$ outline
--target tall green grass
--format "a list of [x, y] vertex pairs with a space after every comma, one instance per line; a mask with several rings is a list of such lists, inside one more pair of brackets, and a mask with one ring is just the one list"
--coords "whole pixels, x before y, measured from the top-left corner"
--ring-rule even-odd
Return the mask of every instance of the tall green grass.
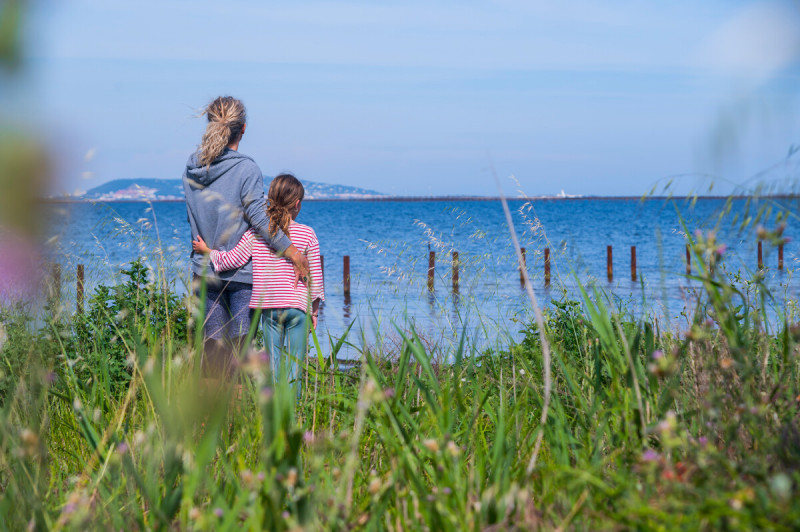
[[[448, 353], [436, 352], [410, 327], [397, 323], [397, 343], [368, 342], [353, 331], [316, 345], [306, 365], [299, 399], [287, 383], [272, 386], [263, 360], [254, 352], [243, 354], [239, 382], [211, 381], [200, 372], [201, 336], [196, 318], [172, 292], [168, 280], [134, 262], [119, 285], [95, 289], [84, 314], [66, 314], [55, 301], [43, 312], [45, 327], [33, 326], [29, 311], [2, 309], [0, 400], [0, 529], [89, 529], [445, 530], [614, 529], [796, 529], [800, 524], [800, 508], [795, 504], [800, 478], [800, 383], [798, 362], [800, 331], [793, 316], [772, 309], [771, 295], [759, 275], [738, 279], [726, 275], [712, 234], [690, 238], [703, 290], [684, 330], [663, 329], [653, 317], [613, 309], [604, 293], [583, 288], [580, 300], [554, 302], [537, 321], [524, 324], [523, 341], [493, 351], [477, 352], [465, 331]], [[359, 352], [359, 363], [340, 367], [337, 355], [346, 346]]]

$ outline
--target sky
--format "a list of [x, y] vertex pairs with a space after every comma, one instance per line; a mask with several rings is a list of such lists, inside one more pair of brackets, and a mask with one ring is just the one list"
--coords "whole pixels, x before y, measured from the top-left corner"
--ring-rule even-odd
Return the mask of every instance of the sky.
[[239, 150], [253, 157], [267, 176], [290, 170], [302, 179], [356, 186], [399, 195], [497, 195], [496, 174], [506, 194], [640, 195], [671, 182], [675, 193], [732, 191], [766, 168], [778, 167], [759, 179], [786, 179], [788, 171], [779, 164], [800, 140], [797, 93], [800, 83], [800, 6], [797, 2], [572, 0], [426, 1], [227, 2], [74, 0], [33, 2], [25, 24], [25, 71], [2, 96], [13, 103], [4, 112], [43, 139], [56, 160], [58, 192], [74, 193], [120, 177], [179, 178], [206, 125], [201, 109], [217, 95], [228, 94], [244, 100], [249, 124]]

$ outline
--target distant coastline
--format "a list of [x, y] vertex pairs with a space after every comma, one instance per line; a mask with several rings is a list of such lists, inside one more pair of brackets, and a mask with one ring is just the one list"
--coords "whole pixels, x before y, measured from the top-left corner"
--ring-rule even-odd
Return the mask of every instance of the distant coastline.
[[[571, 197], [549, 196], [507, 197], [506, 200], [513, 201], [555, 201], [559, 202], [596, 200], [605, 201], [659, 200], [690, 200], [695, 198], [702, 200], [746, 199], [753, 196], [739, 195], [729, 196], [725, 195], [671, 196], [638, 196], [581, 196]], [[375, 196], [377, 197], [327, 198], [306, 198], [304, 202], [429, 202], [452, 201], [501, 201], [500, 196]], [[42, 198], [40, 202], [57, 204], [78, 203], [110, 204], [125, 203], [184, 203], [185, 199], [123, 199], [105, 200], [74, 198]], [[780, 199], [799, 199], [800, 195], [793, 194], [762, 195], [761, 198]]]

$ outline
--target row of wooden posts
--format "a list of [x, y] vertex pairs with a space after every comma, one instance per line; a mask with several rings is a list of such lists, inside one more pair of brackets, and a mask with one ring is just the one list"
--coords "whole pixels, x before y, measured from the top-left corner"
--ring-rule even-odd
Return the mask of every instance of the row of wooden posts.
[[[78, 312], [83, 312], [85, 293], [85, 269], [83, 264], [78, 264], [76, 294]], [[452, 251], [452, 288], [455, 293], [459, 290], [459, 251]], [[343, 285], [345, 297], [351, 294], [350, 282], [350, 257], [346, 254], [343, 258]], [[434, 287], [436, 252], [430, 250], [429, 255], [427, 275], [427, 288], [432, 291]], [[544, 248], [544, 285], [549, 287], [551, 279], [550, 248]], [[636, 246], [630, 246], [630, 273], [632, 281], [637, 281], [637, 269]], [[609, 282], [613, 280], [613, 250], [610, 244], [607, 248], [607, 277]], [[61, 270], [60, 265], [54, 264], [52, 273], [54, 287], [58, 290], [61, 285]], [[520, 268], [520, 283], [524, 285], [525, 279], [523, 271], [526, 267], [526, 249], [521, 247], [522, 264]], [[784, 270], [784, 244], [778, 244], [778, 270]], [[757, 264], [759, 270], [763, 269], [763, 245], [759, 240], [757, 250]], [[691, 253], [688, 244], [686, 250], [686, 274], [691, 276]], [[320, 256], [321, 264], [324, 277], [324, 256]], [[58, 300], [58, 291], [54, 295]]]
[[[459, 251], [452, 251], [452, 288], [455, 293], [459, 290]], [[427, 275], [427, 288], [432, 291], [434, 287], [436, 252], [430, 250], [429, 255]], [[343, 256], [343, 282], [345, 295], [350, 295], [350, 256]], [[544, 248], [544, 285], [549, 287], [551, 280], [550, 248]], [[632, 281], [637, 281], [637, 265], [636, 246], [630, 246], [630, 273]], [[609, 282], [613, 281], [613, 248], [610, 244], [607, 248], [607, 277]], [[520, 268], [520, 284], [524, 286], [525, 278], [523, 271], [526, 267], [526, 248], [520, 248], [522, 260], [522, 264]], [[757, 265], [759, 270], [763, 270], [763, 246], [762, 241], [758, 241]], [[778, 247], [778, 270], [784, 270], [784, 246], [781, 242]], [[686, 274], [691, 276], [691, 256], [690, 247], [686, 245]]]

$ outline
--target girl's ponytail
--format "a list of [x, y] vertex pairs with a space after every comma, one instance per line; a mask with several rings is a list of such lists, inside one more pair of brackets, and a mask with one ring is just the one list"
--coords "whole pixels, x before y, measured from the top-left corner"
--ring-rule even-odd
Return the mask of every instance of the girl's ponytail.
[[226, 147], [238, 139], [242, 134], [246, 120], [246, 110], [241, 101], [229, 96], [223, 96], [217, 98], [208, 105], [204, 111], [208, 118], [208, 125], [203, 135], [199, 151], [198, 161], [200, 165], [208, 167], [215, 159], [221, 155]]
[[269, 186], [267, 213], [269, 220], [269, 231], [270, 235], [275, 236], [279, 227], [288, 237], [292, 218], [290, 210], [293, 208], [298, 200], [302, 201], [304, 197], [304, 189], [299, 180], [290, 174], [281, 174], [273, 179]]

